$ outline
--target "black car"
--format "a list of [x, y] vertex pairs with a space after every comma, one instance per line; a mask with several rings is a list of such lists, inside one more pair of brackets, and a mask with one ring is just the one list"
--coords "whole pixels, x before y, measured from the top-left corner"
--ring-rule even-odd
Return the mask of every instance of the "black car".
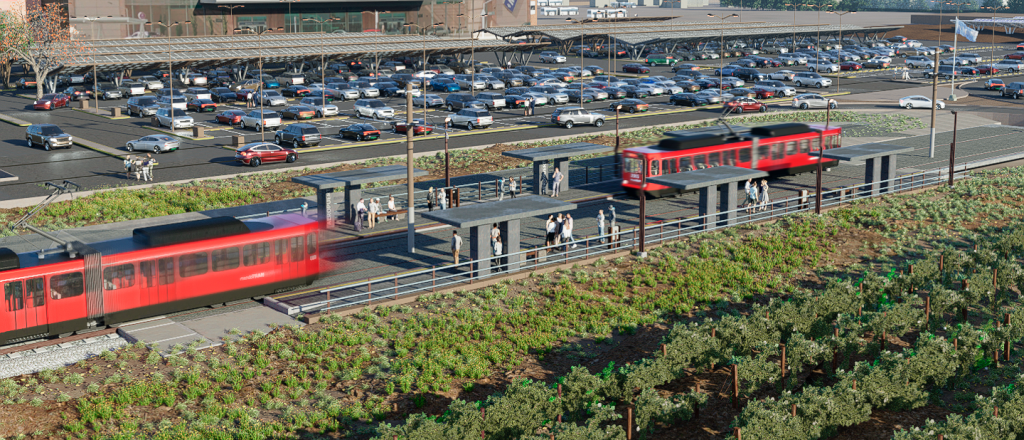
[[355, 124], [341, 128], [339, 131], [339, 135], [343, 138], [352, 138], [357, 141], [370, 140], [377, 140], [380, 136], [380, 131], [371, 124]]
[[747, 82], [754, 82], [760, 80], [766, 79], [766, 75], [763, 74], [757, 70], [752, 68], [740, 68], [735, 71], [732, 76], [739, 78]]
[[624, 89], [617, 87], [607, 87], [601, 90], [609, 94], [609, 99], [621, 99], [626, 97], [627, 93]]
[[565, 93], [569, 96], [569, 102], [587, 103], [594, 102], [595, 96], [585, 91], [581, 92], [580, 90], [569, 90]]
[[226, 87], [216, 87], [210, 90], [212, 101], [219, 103], [237, 102], [237, 93]]
[[707, 105], [709, 104], [708, 100], [705, 98], [692, 93], [680, 93], [670, 96], [669, 103], [673, 105], [687, 105], [693, 107]]
[[314, 90], [306, 97], [312, 97], [317, 99], [322, 100], [326, 99], [326, 102], [332, 102], [340, 97], [335, 94], [329, 89], [327, 90]]
[[309, 88], [301, 85], [292, 85], [284, 88], [280, 91], [282, 95], [292, 97], [302, 97], [309, 96], [310, 92], [311, 92]]
[[639, 89], [636, 86], [627, 85], [619, 87], [626, 92], [626, 97], [631, 98], [645, 98], [649, 96], [647, 93]]

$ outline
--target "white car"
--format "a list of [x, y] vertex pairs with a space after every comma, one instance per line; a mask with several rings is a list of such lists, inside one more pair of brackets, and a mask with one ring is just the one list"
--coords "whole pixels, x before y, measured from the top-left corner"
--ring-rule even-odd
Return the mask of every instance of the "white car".
[[1024, 61], [1020, 60], [1007, 59], [1003, 59], [997, 61], [993, 66], [998, 70], [1004, 70], [1012, 74], [1024, 70]]
[[915, 55], [922, 56], [935, 56], [935, 49], [930, 47], [923, 46], [915, 47]]
[[359, 87], [357, 90], [359, 94], [358, 96], [362, 98], [370, 98], [379, 97], [380, 95], [379, 89], [372, 87]]
[[815, 71], [819, 72], [834, 73], [839, 72], [841, 69], [839, 65], [831, 62], [832, 61], [822, 61], [810, 60], [807, 64], [809, 71], [813, 72]]
[[316, 111], [316, 117], [321, 118], [328, 116], [337, 116], [339, 113], [339, 108], [335, 105], [328, 102], [324, 106], [324, 100], [313, 97], [305, 97], [300, 102], [300, 104], [308, 106]]
[[793, 82], [794, 86], [811, 87], [822, 88], [831, 86], [832, 82], [830, 78], [826, 78], [815, 72], [800, 72], [795, 75]]
[[156, 90], [163, 89], [164, 87], [163, 83], [158, 79], [154, 76], [145, 75], [139, 78], [139, 81], [145, 85], [147, 89], [152, 90]]
[[542, 63], [566, 63], [566, 57], [556, 52], [550, 51], [545, 51], [540, 54], [539, 58]]
[[357, 117], [370, 117], [376, 120], [383, 119], [389, 119], [393, 118], [395, 112], [393, 108], [387, 106], [381, 101], [377, 99], [358, 99], [353, 106]]
[[486, 89], [486, 82], [480, 79], [476, 79], [471, 75], [457, 75], [454, 79], [457, 84], [461, 90], [466, 90], [471, 91], [478, 90], [482, 90]]
[[940, 65], [950, 65], [963, 66], [967, 66], [971, 64], [971, 60], [967, 58], [961, 57], [951, 57], [944, 59], [940, 60]]
[[437, 73], [431, 70], [425, 70], [423, 71], [417, 71], [411, 75], [415, 78], [422, 78], [431, 79], [437, 75]]
[[333, 92], [344, 100], [352, 100], [360, 98], [360, 93], [359, 89], [347, 88], [339, 90], [335, 89], [327, 89], [332, 92]]
[[173, 98], [169, 96], [164, 96], [159, 98], [156, 104], [161, 107], [168, 107], [183, 111], [186, 110], [188, 99], [183, 96], [174, 96]]
[[280, 115], [276, 112], [272, 110], [263, 110], [261, 116], [261, 110], [257, 109], [241, 117], [239, 128], [244, 129], [252, 127], [259, 132], [265, 130], [275, 130], [283, 125]]
[[778, 59], [783, 60], [788, 60], [793, 62], [798, 65], [805, 65], [808, 61], [807, 57], [799, 54], [793, 53], [788, 53], [784, 54], [778, 55]]
[[934, 61], [926, 57], [920, 56], [912, 56], [905, 59], [905, 65], [909, 68], [934, 68]]
[[781, 70], [769, 73], [768, 78], [773, 80], [792, 81], [795, 75], [795, 72], [788, 70]]
[[183, 110], [179, 110], [170, 108], [160, 108], [154, 116], [158, 120], [158, 125], [162, 127], [165, 126], [173, 129], [183, 129], [192, 128], [194, 124], [194, 121], [192, 117], [186, 115]]
[[[922, 95], [913, 95], [899, 99], [899, 107], [907, 109], [919, 108], [930, 109], [932, 106], [932, 100], [929, 98]], [[937, 100], [935, 104], [935, 108], [940, 110], [945, 108], [945, 103], [941, 100]]]
[[[545, 105], [549, 103], [549, 98], [548, 94], [537, 92], [526, 92], [521, 95], [526, 98], [530, 98], [535, 99], [535, 105]], [[568, 97], [566, 94], [566, 102], [568, 102]]]
[[282, 106], [287, 104], [287, 99], [285, 97], [275, 90], [267, 90], [260, 92], [259, 99], [263, 104], [265, 106]]
[[545, 103], [558, 104], [566, 104], [569, 102], [569, 98], [568, 94], [564, 92], [546, 93], [536, 92], [532, 93], [540, 93], [546, 97], [544, 101]]
[[920, 41], [914, 40], [907, 40], [904, 44], [911, 48], [919, 48], [923, 46], [923, 45]]

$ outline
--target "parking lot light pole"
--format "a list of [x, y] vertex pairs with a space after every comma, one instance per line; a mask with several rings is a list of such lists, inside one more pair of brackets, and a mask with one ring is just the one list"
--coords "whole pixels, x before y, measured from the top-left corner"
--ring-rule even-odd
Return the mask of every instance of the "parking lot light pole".
[[620, 157], [620, 146], [619, 123], [619, 119], [620, 111], [623, 105], [616, 105], [615, 110], [615, 117], [616, 115], [615, 124], [616, 133], [615, 138], [615, 162], [616, 166], [621, 162]]
[[[301, 0], [279, 0], [279, 2], [287, 2], [288, 4], [288, 16], [292, 15], [291, 14], [291, 4], [299, 1]], [[294, 18], [292, 18], [291, 33], [295, 33], [296, 32], [295, 27]], [[286, 23], [288, 22], [288, 18], [290, 18], [291, 17], [286, 17]], [[283, 27], [282, 30], [283, 32]]]
[[[994, 65], [996, 61], [994, 55], [995, 42], [996, 30], [993, 22], [992, 31], [992, 45], [990, 51], [990, 76], [995, 76], [995, 70]], [[983, 6], [979, 9], [992, 9], [992, 18], [994, 21], [996, 17], [995, 13], [999, 10], [1010, 9], [1010, 6], [998, 6], [994, 7], [988, 6]]]
[[794, 16], [793, 24], [792, 49], [792, 53], [796, 53], [796, 25], [797, 27], [796, 18], [796, 14], [797, 8], [801, 5], [797, 4], [785, 4], [785, 6], [793, 8], [793, 12]]
[[953, 188], [954, 182], [954, 163], [955, 159], [956, 137], [956, 132], [958, 111], [951, 111], [954, 117], [953, 132], [953, 139], [950, 146], [949, 164], [949, 168], [948, 172], [949, 176], [948, 185]]
[[[426, 72], [427, 63], [426, 46], [427, 36], [425, 28], [429, 27], [430, 29], [445, 25], [442, 22], [434, 23], [428, 26], [421, 26], [415, 23], [404, 24], [403, 27], [409, 28], [410, 33], [413, 26], [420, 27], [423, 32], [423, 53], [422, 57], [423, 63], [422, 70]], [[427, 124], [427, 98], [426, 100], [427, 91], [426, 87], [428, 78], [421, 78], [422, 92], [421, 96], [423, 97], [423, 106], [424, 124]], [[415, 110], [411, 105], [407, 107], [407, 112], [411, 113]], [[412, 129], [411, 124], [407, 129]]]
[[801, 5], [817, 9], [817, 28], [816, 33], [815, 56], [815, 65], [813, 71], [820, 72], [820, 48], [821, 44], [820, 37], [820, 13], [822, 8], [830, 8], [834, 5], [828, 4], [821, 4], [817, 5], [813, 4], [805, 4]]
[[219, 5], [218, 8], [225, 8], [229, 9], [229, 17], [228, 28], [232, 30], [235, 26], [233, 19], [233, 10], [236, 8], [242, 8], [246, 5], [235, 5], [231, 6], [225, 5]]
[[[580, 60], [580, 71], [581, 97], [583, 92], [582, 86], [583, 76], [582, 72], [584, 65], [583, 49], [584, 45], [584, 23], [585, 23], [597, 20], [590, 20], [582, 19], [578, 20], [567, 17], [565, 21], [568, 23], [580, 23], [580, 50], [579, 54]], [[582, 97], [581, 99], [581, 105], [582, 103]]]
[[720, 65], [719, 74], [720, 78], [719, 85], [719, 96], [724, 102], [723, 93], [723, 86], [724, 54], [724, 21], [729, 18], [738, 17], [737, 13], [725, 16], [720, 16], [708, 13], [707, 16], [713, 18], [721, 19], [720, 30]]
[[934, 105], [937, 101], [937, 92], [938, 74], [940, 62], [940, 52], [939, 45], [941, 44], [942, 22], [942, 15], [943, 11], [942, 6], [946, 3], [939, 2], [940, 9], [939, 12], [939, 31], [937, 39], [937, 44], [934, 53], [933, 78], [931, 99], [933, 103], [930, 115], [930, 131], [929, 154], [929, 158], [935, 158], [936, 118], [936, 106]]
[[379, 60], [380, 62], [379, 49], [380, 39], [379, 37], [383, 30], [379, 26], [379, 21], [378, 19], [379, 13], [383, 13], [390, 14], [392, 11], [378, 11], [374, 10], [375, 24], [375, 40], [374, 38], [375, 45], [374, 56], [375, 54], [374, 63], [374, 78], [379, 78]]
[[314, 18], [304, 18], [303, 21], [307, 21], [319, 24], [320, 26], [320, 42], [321, 62], [320, 66], [321, 80], [323, 87], [321, 95], [322, 97], [322, 106], [324, 109], [322, 116], [326, 118], [326, 96], [327, 92], [325, 66], [325, 55], [323, 47], [324, 41], [326, 36], [323, 29], [324, 24], [329, 22], [338, 21], [337, 16], [323, 20], [319, 20]]
[[[172, 89], [171, 99], [173, 103], [173, 76], [172, 53], [170, 33], [170, 28], [175, 25], [180, 24], [179, 22], [169, 23], [163, 23], [162, 20], [154, 23], [150, 22], [146, 22], [147, 25], [156, 25], [164, 28], [167, 34], [168, 54], [168, 88]], [[174, 114], [172, 105], [172, 115]]]
[[[840, 12], [834, 10], [830, 10], [826, 13], [834, 14], [839, 17], [839, 44], [840, 48], [837, 52], [839, 56], [840, 64], [842, 61], [842, 44], [843, 42], [841, 37], [842, 33], [842, 16], [849, 14], [856, 14], [856, 11], [852, 11]], [[840, 71], [836, 73], [836, 93], [839, 93], [839, 83], [841, 75], [841, 66]]]
[[[261, 136], [261, 142], [265, 142], [266, 129], [264, 115], [264, 99], [259, 95], [265, 92], [265, 89], [262, 76], [264, 75], [262, 60], [262, 43], [261, 36], [265, 33], [274, 32], [276, 29], [268, 27], [261, 30], [253, 30], [252, 32], [256, 34], [258, 38], [258, 48], [259, 52], [258, 57], [259, 83], [258, 92], [256, 96], [260, 103], [260, 120], [259, 129]], [[276, 32], [283, 32], [283, 27], [277, 27]], [[234, 32], [241, 32], [241, 28], [236, 28]]]

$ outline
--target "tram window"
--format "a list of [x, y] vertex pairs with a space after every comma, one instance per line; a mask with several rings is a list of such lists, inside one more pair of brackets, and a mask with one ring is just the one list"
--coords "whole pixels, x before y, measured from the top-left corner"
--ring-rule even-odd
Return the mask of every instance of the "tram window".
[[290, 238], [291, 250], [291, 262], [300, 262], [304, 260], [304, 248], [303, 237], [299, 236]]
[[709, 162], [709, 166], [712, 167], [719, 166], [721, 165], [721, 161], [720, 156], [722, 155], [718, 152], [708, 153]]
[[681, 157], [679, 160], [679, 166], [680, 170], [685, 171], [691, 171], [693, 170], [693, 166], [691, 162], [691, 158], [689, 157]]
[[4, 283], [4, 297], [7, 304], [7, 308], [8, 312], [20, 310], [24, 309], [23, 287], [23, 283], [19, 281]]
[[105, 268], [103, 274], [104, 281], [103, 285], [105, 290], [113, 290], [131, 287], [134, 285], [135, 271], [133, 264], [124, 264]]
[[49, 280], [50, 294], [51, 299], [63, 299], [82, 295], [84, 292], [84, 284], [82, 272], [73, 272], [66, 274], [51, 276]]
[[159, 285], [166, 285], [173, 284], [175, 280], [174, 275], [174, 264], [173, 257], [168, 257], [157, 260], [157, 265], [159, 273]]
[[44, 278], [41, 277], [37, 278], [26, 280], [26, 291], [30, 301], [29, 301], [32, 307], [41, 307], [45, 305], [45, 295]]
[[742, 163], [746, 163], [751, 161], [751, 148], [743, 148], [739, 150], [739, 162]]
[[316, 233], [311, 233], [306, 236], [307, 244], [307, 255], [315, 255], [317, 247], [316, 237]]
[[269, 259], [269, 254], [270, 244], [266, 242], [261, 243], [246, 245], [243, 248], [243, 262], [244, 266], [252, 266], [258, 264], [265, 264]]
[[818, 151], [819, 147], [819, 137], [815, 137], [811, 138], [810, 143], [810, 152], [814, 152]]
[[759, 145], [758, 147], [757, 154], [758, 160], [768, 160], [769, 158], [770, 145], [764, 144], [766, 145]]
[[694, 158], [694, 165], [695, 169], [702, 169], [706, 168], [706, 159], [705, 155], [695, 155]]
[[285, 252], [287, 245], [287, 239], [280, 239], [275, 241], [274, 245], [276, 264], [280, 265], [284, 265], [284, 258]]
[[179, 275], [184, 278], [206, 274], [209, 268], [208, 255], [206, 252], [201, 252], [192, 254], [184, 255], [179, 257]]
[[239, 265], [239, 249], [236, 247], [230, 247], [232, 248], [220, 249], [212, 251], [212, 261], [213, 271], [217, 272], [225, 270], [236, 269]]
[[642, 172], [643, 165], [643, 161], [637, 158], [627, 157], [624, 161], [624, 172], [637, 174]]
[[785, 158], [783, 153], [784, 145], [780, 143], [778, 144], [773, 144], [771, 150], [771, 156], [772, 160], [777, 160]]
[[659, 164], [660, 162], [656, 160], [652, 160], [650, 163], [650, 171], [649, 175], [652, 176], [657, 176], [661, 174]]
[[799, 141], [799, 152], [805, 154], [809, 152], [809, 149], [808, 144], [809, 146], [808, 140], [804, 139]]
[[795, 155], [797, 152], [797, 146], [796, 141], [790, 141], [786, 143], [785, 153], [787, 157], [788, 156]]
[[156, 267], [153, 261], [144, 261], [140, 263], [140, 271], [141, 275], [145, 280], [145, 287], [153, 287], [155, 283], [156, 277]]

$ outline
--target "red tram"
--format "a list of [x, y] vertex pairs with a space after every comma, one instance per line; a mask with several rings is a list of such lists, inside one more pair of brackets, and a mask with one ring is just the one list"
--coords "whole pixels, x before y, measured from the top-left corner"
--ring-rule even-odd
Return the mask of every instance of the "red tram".
[[[623, 188], [631, 194], [639, 197], [640, 187], [649, 198], [681, 193], [678, 189], [644, 182], [646, 178], [716, 166], [727, 165], [762, 170], [774, 176], [796, 174], [813, 170], [817, 165], [817, 155], [819, 142], [823, 141], [825, 149], [839, 148], [841, 140], [841, 127], [834, 127], [827, 130], [822, 127], [796, 123], [789, 123], [751, 128], [740, 128], [732, 133], [711, 132], [680, 134], [661, 141], [658, 145], [626, 149], [623, 155]], [[839, 162], [834, 160], [823, 160], [823, 167], [834, 167]]]
[[272, 293], [286, 288], [310, 284], [319, 276], [318, 223], [295, 213], [242, 221], [229, 216], [136, 229], [132, 237], [89, 244], [72, 242], [77, 257], [66, 253], [39, 258], [34, 252], [20, 254], [0, 247], [0, 283], [3, 287], [5, 306], [0, 315], [0, 345], [41, 337], [66, 334], [80, 330]]

